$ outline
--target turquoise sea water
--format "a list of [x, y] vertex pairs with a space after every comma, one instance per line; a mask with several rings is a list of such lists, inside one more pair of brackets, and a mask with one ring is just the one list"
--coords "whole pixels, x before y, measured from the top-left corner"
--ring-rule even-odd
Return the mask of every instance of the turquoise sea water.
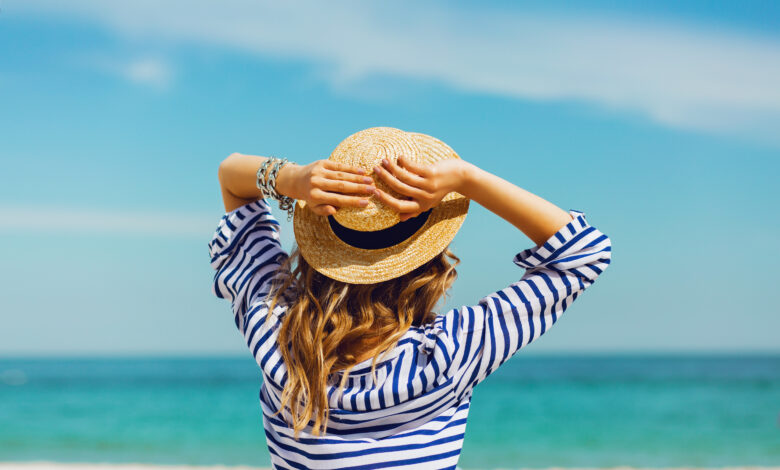
[[[519, 355], [508, 362], [475, 390], [460, 467], [467, 468], [578, 466], [677, 466], [780, 465], [780, 356], [706, 356], [546, 357]], [[0, 461], [46, 460], [67, 461], [269, 465], [257, 396], [261, 377], [251, 359], [213, 359], [0, 359]]]

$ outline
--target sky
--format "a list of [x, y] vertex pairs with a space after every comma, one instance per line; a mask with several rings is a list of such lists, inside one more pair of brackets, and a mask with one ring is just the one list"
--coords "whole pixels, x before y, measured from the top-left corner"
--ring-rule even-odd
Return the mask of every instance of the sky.
[[[433, 135], [448, 143], [461, 157], [567, 209], [576, 209], [613, 241], [612, 265], [543, 337], [528, 348], [535, 353], [729, 352], [780, 352], [780, 317], [775, 300], [780, 223], [773, 213], [780, 199], [780, 3], [767, 1], [555, 2], [352, 2], [148, 1], [4, 1], [0, 1], [0, 242], [4, 248], [0, 285], [0, 355], [237, 355], [245, 352], [226, 301], [213, 297], [207, 245], [224, 211], [217, 181], [218, 163], [232, 152], [282, 156], [302, 164], [327, 157], [340, 141], [360, 129], [383, 125]], [[469, 305], [523, 276], [511, 257], [534, 243], [503, 220], [474, 204], [451, 248], [463, 260], [446, 307]], [[285, 248], [293, 247], [292, 227], [278, 211]]]

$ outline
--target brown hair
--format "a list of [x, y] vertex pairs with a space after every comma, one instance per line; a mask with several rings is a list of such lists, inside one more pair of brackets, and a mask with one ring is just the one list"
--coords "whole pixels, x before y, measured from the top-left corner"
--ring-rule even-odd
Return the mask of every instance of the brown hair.
[[288, 301], [288, 308], [278, 334], [277, 343], [287, 369], [287, 380], [283, 390], [278, 414], [288, 407], [292, 422], [288, 423], [293, 429], [296, 438], [313, 417], [312, 434], [319, 435], [326, 431], [329, 413], [327, 387], [331, 374], [344, 370], [337, 394], [341, 394], [351, 368], [359, 362], [360, 355], [374, 347], [376, 352], [373, 357], [371, 371], [373, 377], [378, 358], [393, 347], [412, 325], [421, 326], [434, 320], [436, 305], [445, 295], [457, 276], [455, 266], [461, 261], [448, 248], [418, 268], [400, 277], [374, 284], [350, 284], [335, 280], [318, 272], [309, 265], [296, 247], [289, 258], [280, 268], [275, 287], [271, 293], [269, 315], [282, 296]]

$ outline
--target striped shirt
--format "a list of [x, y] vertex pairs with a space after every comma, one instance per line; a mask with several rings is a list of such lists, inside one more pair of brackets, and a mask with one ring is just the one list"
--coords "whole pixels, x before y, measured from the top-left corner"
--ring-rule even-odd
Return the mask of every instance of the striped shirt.
[[377, 366], [376, 383], [370, 379], [371, 358], [355, 366], [340, 397], [337, 393], [338, 381], [328, 387], [330, 418], [325, 436], [316, 436], [303, 429], [297, 442], [283, 418], [289, 414], [276, 415], [287, 374], [275, 337], [287, 310], [285, 303], [276, 306], [269, 319], [266, 299], [275, 270], [287, 257], [279, 242], [279, 223], [272, 215], [268, 203], [261, 199], [224, 214], [209, 245], [212, 266], [215, 271], [213, 293], [231, 302], [236, 325], [263, 374], [260, 398], [265, 433], [274, 468], [283, 469], [456, 468], [463, 442], [472, 391], [482, 381], [520, 349], [547, 332], [569, 306], [610, 265], [611, 239], [587, 222], [582, 211], [570, 210], [573, 219], [541, 245], [519, 252], [512, 261], [526, 271], [518, 281], [479, 300], [477, 304], [451, 309], [423, 327], [411, 327]]

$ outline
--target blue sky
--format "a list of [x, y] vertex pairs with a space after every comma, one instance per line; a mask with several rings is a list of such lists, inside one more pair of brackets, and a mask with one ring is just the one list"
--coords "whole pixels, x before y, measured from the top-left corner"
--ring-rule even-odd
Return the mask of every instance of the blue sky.
[[[775, 214], [780, 154], [780, 6], [773, 2], [546, 2], [369, 3], [365, 2], [86, 2], [4, 1], [0, 5], [0, 241], [5, 246], [0, 282], [0, 354], [242, 354], [243, 347], [225, 302], [213, 297], [206, 245], [223, 211], [215, 172], [220, 161], [231, 152], [280, 155], [303, 164], [324, 157], [344, 138], [357, 130], [380, 125], [437, 135], [468, 160], [564, 207], [584, 211], [589, 221], [613, 239], [613, 266], [530, 351], [779, 351], [780, 316], [774, 298], [780, 224]], [[471, 304], [523, 275], [510, 259], [533, 242], [475, 204], [452, 247], [463, 261], [448, 306]], [[291, 226], [283, 221], [284, 244], [291, 246]]]

